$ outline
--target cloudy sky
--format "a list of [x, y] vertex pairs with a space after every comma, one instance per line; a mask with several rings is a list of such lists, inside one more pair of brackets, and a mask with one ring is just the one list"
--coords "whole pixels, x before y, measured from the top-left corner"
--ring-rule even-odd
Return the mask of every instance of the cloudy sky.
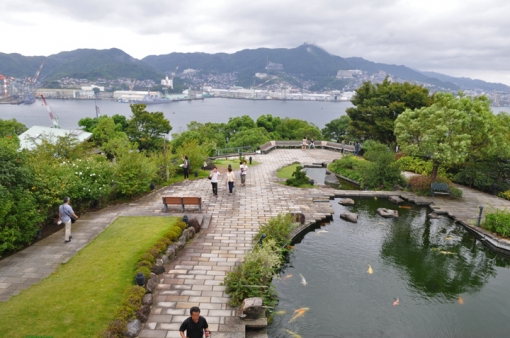
[[510, 1], [500, 0], [357, 0], [315, 0], [311, 1], [269, 0], [244, 1], [132, 0], [0, 0], [0, 11], [2, 18], [0, 25], [0, 52], [28, 55], [47, 55], [80, 48], [106, 49], [116, 47], [137, 58], [174, 52], [230, 52], [261, 47], [276, 48], [294, 48], [305, 42], [314, 43], [331, 53], [343, 57], [360, 56], [371, 61], [404, 65], [421, 70], [435, 71], [454, 76], [462, 76], [510, 84]]

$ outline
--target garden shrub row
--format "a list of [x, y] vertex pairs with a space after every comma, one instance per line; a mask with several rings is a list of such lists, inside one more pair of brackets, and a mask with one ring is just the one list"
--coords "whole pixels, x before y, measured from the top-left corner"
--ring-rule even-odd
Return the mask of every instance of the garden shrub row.
[[[296, 228], [299, 224], [293, 222], [293, 218], [290, 214], [286, 215], [279, 214], [279, 215], [269, 220], [266, 224], [261, 226], [259, 232], [254, 239], [254, 248], [246, 254], [243, 263], [227, 274], [224, 283], [227, 292], [231, 298], [230, 303], [233, 306], [239, 306], [245, 298], [258, 297], [262, 298], [265, 306], [271, 307], [275, 305], [277, 300], [277, 295], [271, 282], [283, 262], [284, 256], [290, 249], [288, 245], [290, 244], [289, 236], [292, 230]], [[257, 244], [263, 233], [267, 236], [262, 241], [262, 245]]]
[[349, 155], [344, 155], [342, 158], [333, 162], [329, 165], [328, 169], [337, 174], [345, 177], [357, 182], [361, 183], [362, 178], [360, 173], [362, 169], [366, 166], [366, 161], [363, 159], [355, 156]]
[[495, 212], [486, 214], [485, 219], [486, 220], [482, 223], [482, 227], [501, 236], [506, 238], [510, 237], [510, 211], [505, 209], [506, 210], [496, 210]]
[[137, 317], [137, 312], [142, 306], [142, 300], [145, 294], [153, 291], [147, 286], [152, 276], [151, 271], [154, 267], [154, 262], [167, 250], [169, 246], [180, 238], [187, 225], [181, 219], [173, 225], [163, 238], [158, 241], [144, 253], [140, 255], [133, 277], [133, 284], [136, 284], [135, 277], [140, 272], [144, 275], [146, 283], [146, 287], [134, 285], [127, 290], [123, 301], [114, 315], [114, 319], [109, 323], [108, 328], [103, 331], [99, 336], [105, 338], [124, 337], [126, 331], [126, 327], [129, 322]]

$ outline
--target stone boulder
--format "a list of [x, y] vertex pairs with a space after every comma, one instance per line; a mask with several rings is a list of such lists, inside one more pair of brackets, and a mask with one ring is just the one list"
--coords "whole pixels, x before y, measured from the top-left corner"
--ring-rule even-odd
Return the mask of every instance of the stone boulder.
[[293, 222], [298, 223], [302, 225], [305, 223], [305, 215], [302, 213], [290, 213], [291, 217], [292, 215], [292, 220]]
[[201, 226], [197, 219], [195, 218], [193, 218], [189, 221], [188, 226], [194, 228], [195, 232], [195, 234], [200, 232], [201, 228]]
[[350, 212], [345, 212], [341, 214], [340, 213], [340, 218], [341, 218], [348, 221], [355, 223], [357, 223], [358, 218], [358, 214]]
[[157, 264], [153, 264], [152, 267], [151, 272], [152, 272], [157, 275], [159, 275], [165, 272], [165, 267], [162, 265]]
[[190, 227], [186, 229], [188, 233], [188, 238], [191, 239], [195, 236], [195, 232], [196, 233], [194, 228], [192, 227]]
[[186, 245], [187, 241], [187, 239], [186, 235], [181, 235], [180, 239], [179, 237], [179, 242], [183, 244], [184, 245]]
[[154, 275], [147, 281], [146, 285], [146, 289], [148, 293], [152, 293], [155, 291], [159, 281], [158, 277]]
[[138, 337], [138, 336], [142, 329], [142, 324], [140, 320], [136, 319], [127, 324], [127, 331], [125, 332], [125, 336], [131, 338]]
[[346, 206], [350, 205], [354, 205], [355, 203], [356, 202], [352, 199], [348, 198], [343, 198], [345, 199], [340, 199], [338, 203], [339, 204]]
[[250, 298], [244, 299], [240, 309], [240, 314], [241, 318], [246, 319], [257, 319], [265, 315], [265, 308], [262, 306], [263, 304], [262, 298], [256, 297], [252, 298]]
[[175, 257], [176, 255], [176, 251], [175, 246], [169, 246], [165, 252], [165, 255], [169, 257], [168, 258], [171, 262]]
[[398, 196], [389, 196], [389, 201], [390, 201], [397, 204], [404, 202], [404, 200]]
[[153, 295], [150, 293], [148, 293], [144, 295], [142, 299], [142, 305], [149, 305], [149, 306], [153, 304]]
[[163, 255], [162, 254], [161, 259], [163, 263], [163, 265], [167, 264], [169, 261], [169, 257], [167, 255]]
[[398, 217], [398, 211], [384, 208], [378, 208], [377, 211], [378, 214], [383, 217], [388, 218], [394, 218]]
[[184, 244], [180, 241], [178, 242], [176, 242], [175, 245], [176, 250], [179, 251], [183, 249], [185, 245], [185, 242]]
[[147, 320], [150, 314], [151, 310], [150, 305], [143, 305], [136, 313], [136, 318], [141, 321], [140, 322], [144, 323], [148, 321]]
[[435, 213], [429, 213], [428, 216], [430, 219], [440, 219], [441, 217], [441, 216]]

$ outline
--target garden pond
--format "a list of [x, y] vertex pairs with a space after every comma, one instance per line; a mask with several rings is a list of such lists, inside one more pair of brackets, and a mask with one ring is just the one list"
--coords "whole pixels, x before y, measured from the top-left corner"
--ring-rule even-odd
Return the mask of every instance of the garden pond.
[[[356, 199], [354, 206], [340, 206], [337, 199], [331, 201], [335, 212], [331, 221], [316, 226], [295, 241], [294, 248], [273, 284], [279, 294], [279, 302], [273, 313], [268, 331], [270, 337], [418, 337], [502, 337], [507, 335], [510, 329], [510, 259], [494, 254], [460, 225], [446, 217], [431, 219], [427, 218], [428, 209], [408, 203], [400, 206], [383, 199]], [[380, 207], [399, 210], [399, 218], [386, 219], [379, 216], [376, 211]], [[346, 210], [359, 214], [358, 223], [351, 223], [338, 218]]]

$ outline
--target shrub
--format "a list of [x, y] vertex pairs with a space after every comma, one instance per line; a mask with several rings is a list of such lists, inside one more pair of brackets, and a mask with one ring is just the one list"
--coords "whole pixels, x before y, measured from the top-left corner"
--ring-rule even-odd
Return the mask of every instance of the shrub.
[[268, 220], [268, 222], [260, 227], [259, 231], [254, 240], [258, 241], [263, 233], [267, 235], [267, 239], [271, 239], [275, 241], [280, 248], [288, 244], [289, 241], [288, 237], [293, 229], [297, 226], [293, 221], [292, 215], [288, 214], [286, 215], [280, 214]]
[[503, 192], [502, 192], [498, 194], [498, 197], [505, 198], [503, 199], [510, 200], [510, 190], [508, 190]]
[[434, 181], [430, 176], [414, 176], [409, 179], [408, 185], [409, 184], [410, 189], [418, 195], [427, 196], [431, 196], [431, 184], [434, 182], [447, 183], [451, 189], [453, 183], [447, 179], [443, 177], [437, 176]]
[[167, 245], [166, 244], [162, 242], [159, 242], [154, 245], [153, 249], [157, 249], [159, 254], [160, 253], [161, 253], [165, 251], [167, 247]]
[[304, 185], [310, 184], [310, 179], [306, 176], [306, 172], [302, 171], [303, 167], [301, 166], [297, 166], [295, 170], [292, 174], [293, 177], [286, 180], [285, 184], [291, 186], [298, 187]]
[[450, 190], [450, 196], [455, 199], [461, 199], [463, 195], [463, 191], [461, 189], [454, 187], [453, 186]]
[[510, 237], [510, 211], [506, 209], [504, 210], [496, 210], [495, 212], [486, 214], [485, 219], [482, 225], [482, 227], [488, 230], [496, 233], [503, 237]]
[[365, 155], [366, 159], [369, 160], [364, 169], [359, 172], [361, 177], [362, 188], [369, 189], [391, 189], [398, 184], [402, 185], [404, 181], [398, 164], [394, 158], [394, 154], [388, 150], [386, 146], [378, 145], [374, 144]]
[[186, 229], [187, 225], [186, 223], [181, 220], [179, 221], [178, 221], [174, 224], [182, 230]]
[[171, 241], [175, 241], [179, 239], [180, 235], [182, 234], [182, 230], [178, 227], [173, 227], [175, 228], [170, 229], [165, 236], [167, 238]]
[[368, 162], [367, 161], [352, 155], [345, 155], [340, 160], [335, 161], [329, 165], [329, 169], [333, 172], [337, 174], [348, 178], [357, 182], [361, 183], [362, 179], [360, 172], [363, 171]]
[[126, 329], [127, 321], [125, 320], [120, 319], [116, 319], [112, 321], [111, 321], [108, 327], [107, 331], [103, 332], [101, 336], [106, 338], [117, 337], [123, 337]]
[[146, 253], [152, 256], [153, 258], [154, 256], [154, 259], [158, 257], [160, 251], [158, 251], [160, 250], [154, 247], [153, 247], [149, 249], [148, 249]]
[[141, 255], [139, 261], [147, 261], [151, 263], [152, 264], [154, 262], [155, 258], [152, 254], [148, 253], [145, 253]]
[[133, 286], [127, 291], [127, 296], [129, 296], [133, 295], [137, 296], [141, 299], [142, 299], [146, 292], [145, 288], [137, 285]]
[[123, 302], [123, 306], [124, 305], [132, 309], [136, 312], [141, 306], [142, 304], [141, 298], [140, 296], [131, 294], [132, 295], [128, 295]]
[[[397, 163], [399, 164], [401, 171], [407, 171], [416, 173], [425, 176], [430, 176], [432, 172], [433, 165], [431, 161], [424, 160], [417, 157], [409, 156], [403, 156], [398, 158]], [[438, 172], [438, 176], [447, 177], [449, 176], [445, 168], [443, 167], [439, 167]]]
[[138, 267], [135, 272], [135, 276], [140, 272], [144, 275], [146, 280], [148, 280], [151, 276], [151, 272], [149, 268], [145, 267]]
[[118, 191], [123, 196], [131, 196], [140, 194], [149, 190], [150, 188], [150, 184], [156, 176], [157, 172], [157, 165], [150, 160], [144, 153], [133, 150], [124, 152], [117, 157], [114, 180]]
[[145, 268], [151, 269], [153, 263], [150, 262], [146, 260], [145, 260], [138, 262], [138, 263], [136, 267], [137, 269], [143, 267], [147, 267]]
[[163, 243], [166, 247], [172, 244], [172, 241], [165, 237], [166, 238], [162, 238], [158, 243]]

